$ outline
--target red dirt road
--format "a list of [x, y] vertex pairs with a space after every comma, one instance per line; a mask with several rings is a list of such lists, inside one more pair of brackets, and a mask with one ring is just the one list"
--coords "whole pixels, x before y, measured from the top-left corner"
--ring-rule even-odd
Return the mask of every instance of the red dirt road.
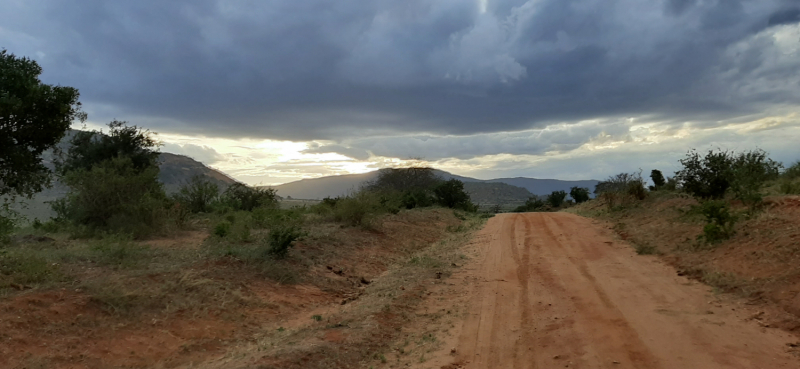
[[783, 331], [763, 327], [748, 317], [751, 313], [730, 302], [721, 302], [704, 286], [676, 275], [675, 270], [657, 261], [655, 257], [637, 256], [631, 247], [615, 239], [595, 221], [568, 213], [498, 214], [477, 236], [477, 259], [454, 279], [475, 280], [466, 301], [466, 314], [456, 327], [450, 343], [456, 348], [455, 358], [449, 355], [450, 347], [433, 362], [450, 362], [444, 368], [653, 368], [799, 368], [800, 361], [787, 351], [787, 343], [796, 342], [796, 338]]

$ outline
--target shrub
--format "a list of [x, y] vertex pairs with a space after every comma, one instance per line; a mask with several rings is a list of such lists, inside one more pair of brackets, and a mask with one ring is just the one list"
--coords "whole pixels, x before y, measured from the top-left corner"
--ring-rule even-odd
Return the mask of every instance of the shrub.
[[464, 190], [464, 183], [456, 179], [450, 179], [450, 180], [440, 183], [434, 190], [436, 201], [439, 205], [450, 208], [473, 212], [477, 211], [477, 206], [472, 203], [470, 197]]
[[430, 191], [441, 183], [442, 179], [435, 175], [433, 168], [425, 167], [410, 167], [408, 168], [395, 168], [381, 169], [378, 173], [378, 177], [374, 181], [366, 183], [363, 189], [373, 192], [395, 192], [418, 191]]
[[175, 200], [181, 204], [184, 208], [193, 213], [205, 213], [210, 212], [212, 203], [219, 197], [219, 189], [217, 185], [206, 178], [202, 176], [193, 176], [191, 180], [180, 188], [178, 193], [174, 195]]
[[0, 244], [9, 242], [9, 237], [14, 230], [15, 226], [14, 220], [10, 216], [6, 216], [0, 212]]
[[546, 205], [545, 201], [538, 197], [534, 196], [527, 199], [525, 204], [517, 207], [512, 212], [527, 212], [544, 210]]
[[736, 221], [736, 217], [730, 214], [728, 204], [723, 201], [715, 201], [711, 200], [702, 203], [700, 210], [706, 219], [707, 224], [704, 227], [702, 235], [698, 237], [708, 243], [713, 243], [730, 238], [734, 232], [733, 228]]
[[62, 177], [62, 181], [71, 188], [65, 198], [50, 203], [59, 220], [65, 220], [75, 225], [87, 226], [92, 229], [107, 230], [125, 233], [131, 233], [138, 238], [164, 229], [169, 213], [166, 198], [162, 185], [157, 181], [158, 167], [137, 170], [130, 158], [119, 157], [96, 164], [88, 170], [78, 169], [67, 172]]
[[549, 205], [554, 208], [558, 208], [563, 204], [567, 194], [565, 191], [561, 190], [557, 191], [553, 191], [550, 195], [548, 195], [546, 200]]
[[213, 231], [213, 234], [221, 238], [224, 238], [230, 234], [230, 232], [232, 224], [228, 221], [223, 221], [216, 224]]
[[766, 181], [772, 180], [778, 178], [781, 164], [774, 161], [767, 157], [767, 153], [762, 150], [756, 150], [742, 153], [736, 156], [732, 163], [732, 170], [731, 189], [736, 197], [744, 203], [749, 205], [752, 211], [763, 200], [760, 191]]
[[278, 198], [275, 189], [269, 188], [260, 188], [250, 187], [241, 183], [235, 183], [227, 188], [221, 197], [221, 203], [235, 210], [251, 211], [256, 208], [261, 207], [276, 207], [278, 203]]
[[641, 171], [632, 173], [621, 173], [610, 177], [606, 180], [602, 181], [597, 184], [594, 192], [599, 198], [605, 202], [610, 211], [612, 210], [629, 204], [636, 200], [643, 200], [646, 196], [646, 191], [644, 187], [644, 181], [641, 176]]
[[[405, 191], [401, 197], [400, 202], [401, 206], [407, 209], [412, 209], [418, 207], [428, 207], [433, 205], [436, 200], [425, 191], [421, 190], [415, 190], [413, 191]], [[388, 204], [388, 201], [383, 202]]]
[[333, 210], [333, 219], [338, 222], [343, 222], [353, 226], [363, 225], [367, 214], [376, 209], [376, 204], [373, 205], [371, 196], [361, 193], [355, 196], [351, 196], [339, 198]]
[[692, 150], [687, 153], [686, 158], [679, 160], [684, 167], [676, 173], [677, 178], [683, 189], [688, 193], [696, 197], [704, 199], [719, 199], [723, 197], [730, 186], [733, 174], [732, 171], [732, 165], [734, 161], [734, 157], [732, 152], [719, 150], [709, 150], [705, 156], [701, 156], [697, 151]]
[[270, 231], [267, 237], [268, 248], [266, 250], [267, 254], [279, 259], [285, 258], [293, 242], [302, 236], [302, 233], [299, 227], [295, 226], [285, 226], [281, 227], [278, 227]]
[[9, 251], [0, 249], [0, 288], [8, 287], [14, 284], [25, 285], [36, 283], [42, 283], [57, 277], [58, 273], [57, 267], [39, 255], [23, 250], [19, 250]]
[[572, 187], [570, 190], [570, 195], [575, 202], [577, 203], [581, 203], [589, 200], [590, 198], [589, 189], [587, 188], [578, 187], [576, 186], [577, 187]]
[[116, 235], [112, 235], [90, 243], [90, 250], [92, 253], [92, 259], [98, 263], [103, 264], [121, 267], [125, 267], [132, 266], [142, 258], [148, 250], [146, 246], [140, 245], [133, 242], [128, 237]]
[[650, 177], [654, 184], [653, 189], [656, 190], [660, 189], [662, 187], [666, 184], [666, 181], [661, 171], [654, 168], [651, 172]]

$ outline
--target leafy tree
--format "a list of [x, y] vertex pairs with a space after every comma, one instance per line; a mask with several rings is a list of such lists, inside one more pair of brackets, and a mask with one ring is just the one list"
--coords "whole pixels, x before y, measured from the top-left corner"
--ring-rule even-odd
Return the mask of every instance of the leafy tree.
[[577, 203], [581, 203], [589, 200], [590, 199], [589, 190], [588, 188], [584, 188], [575, 186], [570, 189], [570, 195], [575, 202]]
[[421, 190], [428, 191], [440, 184], [442, 180], [434, 173], [433, 168], [427, 167], [411, 167], [407, 168], [392, 168], [380, 170], [376, 179], [365, 186], [366, 190], [375, 191], [395, 192], [416, 191]]
[[534, 196], [527, 199], [525, 204], [519, 206], [512, 211], [515, 212], [525, 212], [536, 211], [544, 209], [546, 204], [543, 200], [536, 196]]
[[654, 169], [651, 172], [650, 176], [654, 184], [654, 189], [656, 190], [662, 187], [666, 184], [666, 182], [665, 178], [660, 170]]
[[687, 153], [686, 158], [679, 160], [684, 167], [676, 173], [678, 181], [686, 192], [703, 199], [721, 199], [731, 185], [733, 175], [732, 166], [734, 159], [733, 153], [729, 151], [717, 150], [709, 150], [705, 156], [701, 156], [696, 150], [692, 150]]
[[594, 192], [599, 198], [603, 199], [610, 210], [615, 208], [620, 205], [624, 205], [636, 199], [641, 200], [645, 198], [646, 194], [644, 187], [644, 181], [641, 176], [641, 171], [631, 173], [620, 173], [598, 183]]
[[566, 198], [567, 194], [565, 191], [561, 190], [557, 191], [553, 191], [550, 195], [548, 195], [546, 200], [548, 204], [552, 206], [553, 208], [557, 208], [561, 206]]
[[164, 226], [168, 202], [162, 185], [158, 180], [159, 167], [157, 161], [159, 144], [149, 131], [133, 126], [127, 126], [125, 122], [114, 121], [109, 124], [110, 130], [109, 135], [96, 131], [79, 133], [70, 141], [72, 145], [66, 154], [59, 158], [57, 164], [60, 180], [71, 188], [66, 197], [54, 203], [53, 207], [59, 217], [76, 225], [87, 226], [93, 229], [120, 231], [133, 234], [138, 237], [157, 231]]
[[42, 83], [39, 79], [42, 69], [35, 61], [0, 50], [0, 196], [9, 195], [30, 197], [50, 184], [51, 176], [50, 172], [41, 161], [43, 152], [54, 147], [63, 137], [74, 120], [84, 121], [87, 115], [81, 111], [78, 90], [72, 87], [54, 86]]
[[469, 211], [476, 211], [477, 207], [472, 203], [470, 197], [464, 190], [464, 183], [456, 179], [451, 179], [441, 183], [433, 190], [438, 204], [450, 208], [454, 208]]
[[219, 187], [204, 176], [196, 175], [191, 178], [190, 181], [180, 188], [179, 192], [174, 196], [176, 200], [190, 211], [194, 213], [207, 212], [211, 211], [211, 205], [219, 196]]
[[114, 120], [108, 124], [109, 132], [106, 134], [101, 131], [79, 131], [70, 141], [71, 146], [66, 154], [59, 158], [57, 165], [58, 172], [62, 174], [79, 169], [90, 170], [93, 166], [111, 158], [124, 157], [129, 158], [135, 171], [141, 171], [158, 166], [159, 148], [161, 144], [153, 137], [154, 133], [136, 126], [130, 126], [127, 122]]

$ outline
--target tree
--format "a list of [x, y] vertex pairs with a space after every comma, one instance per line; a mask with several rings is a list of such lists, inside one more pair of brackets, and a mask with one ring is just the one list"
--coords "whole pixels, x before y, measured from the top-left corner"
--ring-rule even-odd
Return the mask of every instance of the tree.
[[127, 122], [114, 120], [108, 124], [109, 130], [107, 134], [101, 131], [79, 131], [70, 141], [71, 145], [67, 153], [57, 160], [57, 171], [61, 174], [80, 169], [89, 170], [94, 166], [104, 161], [114, 158], [125, 157], [130, 159], [135, 171], [140, 172], [153, 167], [158, 167], [159, 149], [161, 145], [150, 131], [136, 126], [130, 126]]
[[439, 204], [446, 207], [459, 209], [467, 211], [476, 211], [477, 207], [472, 203], [470, 197], [464, 190], [464, 183], [456, 179], [451, 179], [441, 183], [434, 189], [434, 193]]
[[570, 189], [570, 195], [575, 202], [577, 203], [581, 203], [589, 200], [590, 199], [589, 190], [588, 188], [583, 188], [575, 186]]
[[42, 154], [47, 150], [53, 148], [63, 137], [74, 120], [86, 120], [86, 115], [81, 109], [78, 90], [72, 87], [54, 86], [42, 83], [39, 79], [42, 69], [35, 61], [24, 57], [20, 58], [4, 50], [0, 50], [0, 196], [9, 195], [30, 197], [50, 184], [51, 174], [42, 161]]
[[377, 179], [364, 186], [369, 190], [374, 191], [404, 192], [407, 191], [430, 191], [443, 181], [434, 173], [433, 168], [427, 167], [410, 167], [408, 168], [391, 168], [379, 170]]
[[546, 200], [548, 204], [550, 204], [553, 208], [557, 208], [561, 206], [563, 203], [567, 195], [566, 191], [560, 190], [558, 191], [554, 191], [549, 195], [548, 195]]
[[70, 188], [69, 193], [62, 199], [54, 203], [53, 207], [60, 218], [77, 225], [88, 226], [93, 229], [119, 231], [132, 234], [138, 237], [147, 235], [163, 228], [168, 202], [162, 185], [158, 180], [158, 142], [152, 137], [152, 133], [134, 126], [127, 126], [125, 122], [114, 121], [109, 124], [110, 131], [107, 135], [98, 131], [80, 132], [70, 141], [72, 145], [66, 154], [59, 157], [56, 164], [60, 180]]
[[271, 207], [277, 206], [278, 202], [278, 197], [275, 189], [269, 188], [260, 188], [250, 187], [244, 184], [237, 182], [228, 187], [222, 195], [223, 202], [237, 210], [251, 211], [257, 208], [266, 206]]
[[650, 176], [654, 184], [653, 189], [657, 190], [658, 189], [662, 187], [666, 184], [666, 181], [661, 171], [656, 169], [653, 169]]
[[717, 150], [709, 150], [705, 156], [701, 156], [697, 151], [692, 150], [687, 153], [686, 158], [679, 160], [684, 167], [676, 173], [678, 181], [686, 192], [702, 199], [721, 199], [727, 190], [731, 185], [733, 175], [732, 166], [734, 159], [733, 153], [729, 151]]

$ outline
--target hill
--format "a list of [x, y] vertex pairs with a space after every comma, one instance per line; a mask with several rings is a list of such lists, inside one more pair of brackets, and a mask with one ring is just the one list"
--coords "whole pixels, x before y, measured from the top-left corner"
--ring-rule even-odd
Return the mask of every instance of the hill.
[[[504, 204], [516, 201], [524, 202], [527, 198], [533, 195], [543, 196], [558, 190], [568, 191], [572, 186], [587, 187], [591, 192], [599, 181], [593, 180], [565, 181], [552, 179], [541, 179], [520, 177], [514, 178], [504, 178], [485, 180], [455, 175], [441, 170], [435, 170], [436, 174], [445, 179], [455, 178], [465, 183], [465, 188], [473, 197], [473, 201], [483, 204]], [[325, 197], [334, 197], [342, 195], [358, 190], [363, 182], [377, 178], [378, 171], [361, 174], [333, 176], [296, 181], [274, 187], [280, 196], [307, 199], [321, 199]], [[499, 196], [496, 200], [492, 200], [491, 192]], [[527, 191], [521, 191], [512, 187], [521, 188]], [[497, 184], [504, 184], [511, 187], [499, 186]], [[504, 201], [499, 201], [501, 197]]]

